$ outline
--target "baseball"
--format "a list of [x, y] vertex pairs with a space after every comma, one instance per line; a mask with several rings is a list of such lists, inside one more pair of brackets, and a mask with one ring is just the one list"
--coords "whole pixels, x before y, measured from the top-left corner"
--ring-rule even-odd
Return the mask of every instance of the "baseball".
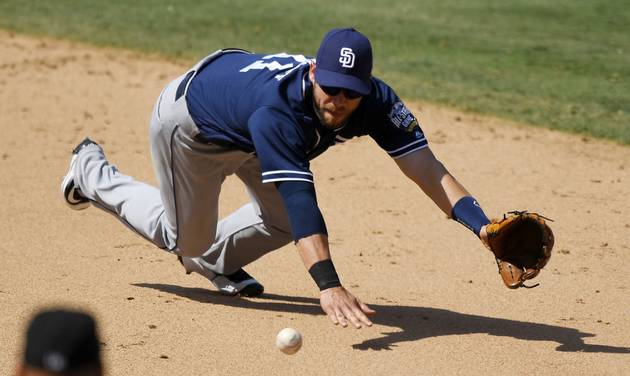
[[276, 347], [284, 353], [289, 355], [294, 354], [301, 348], [302, 344], [302, 337], [300, 333], [296, 330], [292, 328], [283, 328], [278, 334], [276, 338]]

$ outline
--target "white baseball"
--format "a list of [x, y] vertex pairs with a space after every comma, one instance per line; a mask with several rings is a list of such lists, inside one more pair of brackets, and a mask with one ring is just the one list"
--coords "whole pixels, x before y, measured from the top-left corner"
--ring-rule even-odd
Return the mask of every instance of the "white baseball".
[[276, 346], [284, 353], [289, 355], [294, 354], [301, 348], [302, 344], [302, 337], [300, 333], [296, 330], [292, 328], [283, 328], [278, 334], [276, 338]]

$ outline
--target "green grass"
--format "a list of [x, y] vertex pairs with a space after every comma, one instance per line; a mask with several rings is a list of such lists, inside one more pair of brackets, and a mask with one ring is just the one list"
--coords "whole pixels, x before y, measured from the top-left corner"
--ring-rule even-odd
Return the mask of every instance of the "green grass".
[[625, 0], [570, 1], [510, 0], [377, 1], [373, 0], [316, 1], [278, 0], [256, 1], [234, 0], [202, 1], [179, 0], [112, 1], [78, 0], [0, 0], [0, 27], [19, 32], [48, 35], [103, 45], [137, 49], [191, 62], [213, 50], [225, 47], [239, 47], [259, 52], [287, 52], [314, 55], [323, 34], [331, 27], [354, 25], [371, 38], [375, 51], [375, 74], [390, 83], [403, 98], [444, 104], [469, 111], [492, 114], [540, 126], [593, 135], [630, 145], [630, 8]]

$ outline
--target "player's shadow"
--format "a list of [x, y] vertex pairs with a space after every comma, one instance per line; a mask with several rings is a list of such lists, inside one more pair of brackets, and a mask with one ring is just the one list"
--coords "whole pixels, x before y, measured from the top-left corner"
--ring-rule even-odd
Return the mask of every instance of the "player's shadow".
[[[439, 336], [483, 333], [496, 336], [503, 336], [532, 341], [550, 341], [558, 343], [556, 351], [573, 352], [616, 353], [630, 354], [630, 348], [585, 343], [584, 338], [596, 336], [573, 328], [465, 314], [443, 309], [411, 306], [368, 304], [378, 313], [371, 319], [376, 324], [392, 327], [400, 328], [400, 331], [384, 332], [382, 337], [371, 339], [355, 344], [353, 348], [363, 350], [390, 350], [398, 343]], [[139, 283], [134, 286], [154, 289], [203, 303], [269, 311], [317, 315], [323, 315], [318, 299], [265, 293], [262, 297], [254, 299], [245, 299], [223, 296], [216, 292], [204, 289], [183, 287], [165, 284]]]

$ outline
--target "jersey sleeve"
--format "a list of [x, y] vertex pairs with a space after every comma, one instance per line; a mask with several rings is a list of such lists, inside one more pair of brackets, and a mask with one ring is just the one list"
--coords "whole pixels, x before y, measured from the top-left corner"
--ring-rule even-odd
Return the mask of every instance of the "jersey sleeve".
[[391, 88], [380, 80], [375, 79], [375, 96], [371, 98], [374, 102], [369, 104], [369, 108], [375, 111], [369, 118], [370, 123], [369, 130], [369, 134], [383, 150], [384, 150], [394, 159], [399, 158], [413, 152], [424, 148], [428, 146], [428, 142], [423, 132], [417, 119], [405, 105]]
[[253, 114], [247, 122], [261, 167], [262, 183], [275, 183], [282, 197], [289, 221], [293, 237], [296, 242], [305, 237], [318, 233], [327, 234], [324, 220], [317, 204], [312, 172], [311, 174], [305, 146], [305, 135], [301, 132], [301, 128], [287, 114], [272, 107], [262, 107]]
[[248, 126], [257, 155], [260, 162], [262, 175], [262, 183], [289, 181], [299, 181], [313, 183], [313, 175], [310, 169], [310, 165], [306, 154], [305, 137], [297, 123], [285, 113], [272, 107], [261, 107], [252, 114], [248, 121]]

